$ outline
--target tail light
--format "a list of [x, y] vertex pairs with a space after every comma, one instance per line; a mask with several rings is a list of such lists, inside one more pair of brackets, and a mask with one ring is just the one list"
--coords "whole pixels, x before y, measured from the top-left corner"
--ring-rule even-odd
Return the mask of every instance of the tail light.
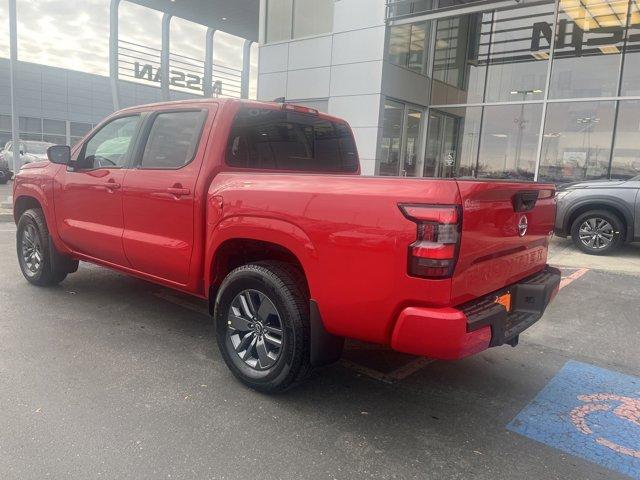
[[413, 276], [425, 278], [447, 278], [452, 276], [457, 259], [460, 236], [461, 215], [459, 207], [455, 206], [423, 205], [406, 205], [398, 205], [405, 217], [417, 224], [417, 239], [409, 246], [408, 259], [408, 273]]

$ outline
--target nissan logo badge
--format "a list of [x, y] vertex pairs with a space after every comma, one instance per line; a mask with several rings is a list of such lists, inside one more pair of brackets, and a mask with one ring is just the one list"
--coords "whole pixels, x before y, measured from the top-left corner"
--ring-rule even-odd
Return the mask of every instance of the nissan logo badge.
[[526, 216], [527, 215], [522, 215], [520, 218], [518, 225], [518, 233], [520, 237], [522, 237], [526, 234], [528, 227], [528, 220]]

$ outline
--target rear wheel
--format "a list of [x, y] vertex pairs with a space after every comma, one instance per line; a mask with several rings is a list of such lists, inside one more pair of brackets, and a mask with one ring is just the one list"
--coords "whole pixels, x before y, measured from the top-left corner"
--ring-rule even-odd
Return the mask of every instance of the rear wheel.
[[578, 217], [573, 223], [571, 231], [572, 239], [575, 245], [581, 250], [586, 253], [594, 255], [605, 255], [611, 253], [624, 243], [625, 226], [618, 216], [606, 210], [594, 210], [586, 212]]
[[218, 346], [225, 362], [235, 376], [250, 388], [267, 393], [273, 393], [285, 390], [303, 380], [310, 371], [309, 356], [310, 341], [309, 326], [309, 303], [301, 274], [293, 266], [278, 262], [260, 262], [240, 267], [232, 271], [224, 280], [218, 292], [214, 313]]
[[58, 284], [66, 278], [67, 274], [73, 271], [73, 267], [77, 268], [77, 261], [60, 255], [50, 241], [49, 234], [44, 215], [41, 209], [30, 209], [23, 213], [18, 223], [16, 248], [19, 264], [24, 277], [31, 283], [38, 286], [48, 286]]

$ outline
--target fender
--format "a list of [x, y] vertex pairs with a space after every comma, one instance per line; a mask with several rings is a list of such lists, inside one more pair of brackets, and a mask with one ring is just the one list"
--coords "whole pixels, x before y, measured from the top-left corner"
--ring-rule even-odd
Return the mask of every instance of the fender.
[[[38, 201], [42, 208], [49, 232], [50, 237], [58, 251], [62, 253], [71, 253], [59, 236], [55, 219], [55, 208], [52, 201], [53, 192], [52, 179], [46, 179], [40, 184], [36, 181], [27, 182], [22, 178], [16, 186], [15, 190], [14, 207], [22, 198], [32, 198]], [[17, 225], [19, 219], [14, 213], [14, 219]]]
[[[205, 265], [210, 268], [206, 272], [211, 272], [213, 260], [221, 244], [228, 240], [237, 239], [249, 239], [273, 243], [289, 250], [297, 257], [303, 267], [307, 280], [312, 298], [313, 298], [315, 273], [317, 268], [318, 258], [316, 249], [308, 235], [298, 226], [284, 220], [266, 217], [247, 215], [238, 215], [224, 218], [212, 229], [207, 232], [207, 244], [205, 256]], [[211, 285], [211, 276], [207, 274], [205, 280], [205, 292], [208, 292]]]
[[[212, 270], [214, 258], [219, 248], [225, 241], [235, 239], [250, 239], [269, 242], [287, 249], [294, 254], [302, 266], [307, 279], [311, 297], [310, 304], [310, 332], [311, 338], [310, 363], [315, 366], [322, 366], [335, 362], [340, 358], [344, 343], [344, 338], [335, 336], [325, 330], [319, 307], [313, 296], [318, 260], [317, 251], [308, 235], [299, 226], [284, 220], [267, 217], [237, 215], [225, 218], [210, 230], [209, 241], [206, 251], [206, 261], [205, 265], [209, 266], [208, 273]], [[206, 292], [210, 292], [211, 276], [207, 273], [206, 280]]]
[[634, 219], [633, 215], [625, 204], [616, 197], [608, 196], [599, 196], [597, 197], [592, 197], [578, 202], [570, 207], [566, 213], [563, 228], [565, 231], [570, 233], [571, 225], [569, 225], [569, 220], [573, 215], [575, 211], [582, 207], [592, 204], [597, 204], [611, 207], [622, 213], [623, 219], [627, 225], [626, 238], [627, 242], [633, 240], [634, 230]]

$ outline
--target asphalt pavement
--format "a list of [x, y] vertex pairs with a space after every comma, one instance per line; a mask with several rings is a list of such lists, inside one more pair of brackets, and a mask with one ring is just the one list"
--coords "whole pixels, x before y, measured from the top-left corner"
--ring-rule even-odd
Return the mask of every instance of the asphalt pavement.
[[[633, 448], [640, 449], [640, 437], [627, 437], [626, 452], [615, 463], [587, 459], [597, 440], [584, 432], [573, 432], [584, 444], [584, 451], [563, 448], [564, 435], [558, 442], [535, 439], [535, 429], [547, 421], [527, 426], [528, 408], [546, 404], [551, 424], [573, 418], [579, 410], [555, 413], [543, 397], [568, 367], [584, 365], [636, 378], [640, 375], [638, 306], [639, 276], [582, 268], [565, 268], [562, 290], [541, 321], [523, 334], [518, 347], [498, 347], [459, 362], [435, 362], [399, 355], [371, 345], [350, 342], [343, 361], [315, 372], [310, 380], [292, 392], [272, 397], [255, 393], [235, 381], [219, 355], [204, 303], [149, 283], [85, 264], [58, 287], [46, 289], [30, 286], [20, 274], [15, 257], [15, 226], [0, 222], [0, 476], [4, 479], [161, 479], [307, 479], [581, 479], [610, 479], [635, 478]], [[629, 460], [631, 467], [623, 471], [615, 465]]]

